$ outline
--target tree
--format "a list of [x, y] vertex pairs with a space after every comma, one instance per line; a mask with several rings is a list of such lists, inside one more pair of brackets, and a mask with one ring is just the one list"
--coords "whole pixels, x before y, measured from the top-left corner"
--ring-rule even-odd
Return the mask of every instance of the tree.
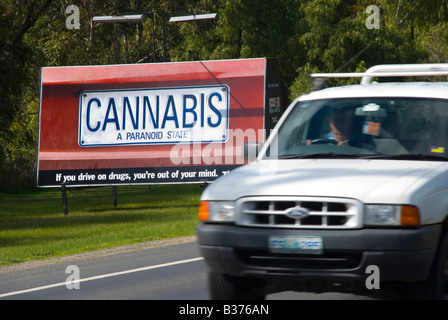
[[[167, 0], [162, 1], [150, 0], [135, 1], [119, 0], [102, 1], [98, 0], [3, 0], [0, 4], [0, 106], [0, 181], [12, 181], [5, 178], [14, 175], [17, 183], [33, 181], [35, 164], [35, 151], [37, 145], [40, 69], [47, 66], [136, 63], [162, 62], [166, 47], [167, 61], [226, 59], [277, 57], [285, 91], [290, 100], [310, 90], [312, 84], [308, 76], [310, 72], [361, 71], [376, 64], [397, 63], [448, 62], [448, 0], [377, 0], [375, 4], [379, 9], [379, 29], [366, 28], [367, 6], [374, 4], [369, 0]], [[153, 19], [145, 19], [142, 23], [92, 24], [92, 16], [138, 13], [154, 13]], [[167, 12], [177, 14], [218, 12], [218, 20], [183, 23], [169, 23]], [[70, 5], [78, 6], [80, 15], [80, 29], [67, 29], [65, 22], [68, 17], [65, 9]], [[341, 79], [328, 84], [346, 84], [360, 81], [358, 79]], [[165, 44], [163, 38], [162, 20], [165, 21]], [[151, 35], [154, 22], [155, 36]], [[4, 182], [1, 187], [9, 188]], [[152, 46], [154, 40], [155, 53]]]
[[[307, 62], [298, 68], [298, 76], [291, 87], [290, 94], [291, 98], [309, 91], [312, 85], [310, 79], [306, 76], [311, 72], [360, 72], [371, 66], [378, 64], [403, 63], [416, 63], [422, 60], [424, 55], [413, 39], [413, 34], [397, 27], [393, 18], [392, 1], [384, 0], [380, 5], [380, 29], [367, 29], [365, 22], [369, 15], [365, 10], [371, 1], [347, 1], [335, 0], [329, 1], [317, 0], [308, 2], [302, 6], [306, 23], [306, 32], [299, 38], [307, 54]], [[337, 79], [329, 82], [333, 84], [347, 84], [359, 81], [358, 79]]]
[[[16, 1], [4, 0], [0, 5], [0, 29], [2, 33], [0, 40], [0, 47], [2, 51], [0, 55], [0, 179], [2, 183], [2, 188], [7, 188], [11, 182], [24, 181], [32, 181], [33, 169], [30, 163], [34, 164], [34, 154], [35, 130], [27, 125], [34, 120], [27, 120], [36, 116], [35, 110], [30, 110], [28, 104], [23, 99], [26, 89], [26, 83], [32, 79], [32, 71], [28, 69], [28, 63], [34, 50], [25, 41], [26, 34], [36, 23], [43, 14], [52, 5], [52, 0], [42, 1]], [[15, 179], [9, 178], [15, 175]]]
[[211, 12], [218, 12], [218, 20], [210, 22], [201, 22], [184, 24], [179, 27], [182, 36], [180, 44], [173, 50], [173, 60], [177, 61], [188, 60], [190, 51], [194, 60], [237, 59], [241, 58], [274, 57], [278, 58], [279, 66], [283, 81], [283, 86], [286, 90], [295, 78], [297, 67], [305, 62], [306, 56], [298, 39], [302, 31], [301, 24], [303, 14], [299, 11], [302, 0], [279, 0], [275, 1], [259, 0], [229, 1], [221, 0], [213, 1], [198, 1], [193, 10], [200, 13]]

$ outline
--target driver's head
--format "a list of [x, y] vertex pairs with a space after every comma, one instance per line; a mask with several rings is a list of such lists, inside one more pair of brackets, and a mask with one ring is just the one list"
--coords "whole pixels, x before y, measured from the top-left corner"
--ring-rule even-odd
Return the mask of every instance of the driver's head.
[[349, 109], [336, 109], [332, 112], [329, 124], [331, 129], [336, 140], [340, 141], [344, 141], [350, 138], [353, 133], [354, 125], [354, 118], [353, 111]]

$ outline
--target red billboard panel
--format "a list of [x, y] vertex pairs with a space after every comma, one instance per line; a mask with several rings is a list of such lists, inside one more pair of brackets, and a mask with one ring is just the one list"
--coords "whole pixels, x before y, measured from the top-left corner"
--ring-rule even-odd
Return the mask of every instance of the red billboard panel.
[[111, 185], [202, 182], [211, 181], [244, 163], [243, 146], [244, 142], [262, 142], [281, 114], [281, 95], [276, 61], [272, 59], [244, 59], [234, 60], [126, 65], [55, 67], [42, 68], [41, 87], [38, 169], [38, 187]]

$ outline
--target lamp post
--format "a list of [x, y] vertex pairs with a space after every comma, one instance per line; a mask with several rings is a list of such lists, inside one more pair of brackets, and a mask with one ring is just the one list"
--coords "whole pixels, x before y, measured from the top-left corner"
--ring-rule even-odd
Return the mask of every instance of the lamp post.
[[154, 15], [152, 12], [145, 13], [127, 14], [115, 16], [94, 16], [91, 21], [90, 50], [91, 48], [90, 60], [90, 64], [93, 64], [92, 47], [93, 38], [94, 22], [101, 23], [116, 23], [129, 22], [133, 23], [143, 21], [144, 17], [146, 16], [152, 19], [152, 33], [153, 55], [153, 61], [156, 62], [155, 52], [154, 29]]
[[143, 19], [144, 14], [133, 14], [131, 15], [109, 16], [96, 16], [91, 19], [95, 22], [112, 22], [110, 23], [117, 22], [141, 22]]
[[[217, 13], [200, 14], [196, 14], [186, 13], [189, 15], [182, 16], [178, 16], [170, 17], [169, 22], [187, 22], [203, 20], [212, 20], [217, 18]], [[183, 13], [175, 12], [163, 12], [162, 15], [162, 21], [163, 43], [163, 60], [165, 63], [166, 59], [166, 49], [165, 28], [165, 17], [178, 14], [182, 14]]]
[[[151, 12], [148, 13], [134, 14], [121, 15], [117, 16], [94, 16], [91, 21], [90, 47], [90, 64], [93, 64], [92, 45], [93, 40], [93, 36], [94, 22], [103, 23], [111, 23], [132, 22], [141, 22], [144, 18], [145, 15], [152, 19], [152, 32], [153, 54], [153, 61], [156, 62], [155, 52], [154, 29], [154, 14]], [[113, 201], [115, 207], [117, 204], [117, 187], [113, 185], [112, 189], [113, 193]]]

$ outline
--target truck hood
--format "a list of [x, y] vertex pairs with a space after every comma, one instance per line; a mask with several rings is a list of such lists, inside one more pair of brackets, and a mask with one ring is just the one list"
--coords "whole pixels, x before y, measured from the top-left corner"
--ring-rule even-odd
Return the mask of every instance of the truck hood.
[[391, 160], [342, 159], [296, 159], [292, 160], [265, 160], [254, 162], [238, 168], [218, 179], [205, 189], [201, 200], [234, 200], [246, 196], [313, 196], [354, 198], [366, 203], [412, 203], [412, 195], [419, 191], [419, 197], [424, 197], [421, 189], [428, 194], [435, 191], [422, 188], [431, 178], [437, 174], [437, 168], [448, 165], [443, 162]]

